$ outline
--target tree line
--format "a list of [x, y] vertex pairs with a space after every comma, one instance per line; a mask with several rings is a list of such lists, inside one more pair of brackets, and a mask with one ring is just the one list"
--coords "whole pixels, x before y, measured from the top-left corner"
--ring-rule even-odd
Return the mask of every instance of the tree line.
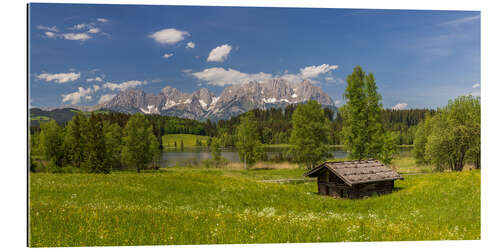
[[[250, 111], [254, 116], [259, 140], [263, 144], [286, 144], [290, 143], [292, 127], [293, 127], [292, 115], [300, 104], [295, 104], [282, 108], [272, 108], [264, 110], [258, 109]], [[413, 109], [403, 110], [381, 109], [381, 119], [382, 125], [385, 130], [394, 132], [397, 145], [413, 145], [417, 124], [424, 119], [426, 115], [434, 114], [436, 110], [426, 109]], [[227, 120], [222, 120], [215, 123], [209, 123], [212, 125], [205, 131], [211, 131], [210, 136], [216, 136], [222, 139], [222, 144], [226, 147], [236, 147], [236, 129], [241, 122], [241, 118], [246, 115], [246, 113]], [[340, 132], [344, 125], [344, 121], [342, 113], [327, 107], [321, 107], [323, 110], [323, 114], [327, 120], [328, 144], [335, 145], [343, 145], [344, 143]]]
[[[121, 127], [118, 122], [112, 123], [102, 117], [111, 117], [92, 113], [88, 118], [79, 112], [63, 128], [53, 120], [40, 124], [40, 129], [30, 135], [30, 169], [35, 172], [37, 165], [47, 172], [75, 172], [108, 173], [117, 169], [133, 169], [138, 172], [150, 168], [158, 168], [161, 155], [161, 145], [154, 133], [154, 126], [146, 116], [138, 113], [130, 116], [126, 123]], [[38, 163], [34, 162], [37, 157], [39, 159]]]
[[[210, 120], [202, 121], [193, 120], [184, 118], [164, 116], [156, 115], [146, 115], [146, 118], [152, 126], [154, 134], [160, 144], [162, 150], [162, 136], [168, 134], [187, 134], [202, 135], [221, 138], [220, 142], [223, 147], [236, 147], [236, 129], [245, 114], [230, 118], [229, 120], [220, 120], [214, 123]], [[255, 118], [255, 123], [257, 130], [258, 138], [262, 144], [288, 144], [291, 138], [292, 122], [292, 115], [299, 105], [294, 104], [283, 108], [272, 108], [265, 110], [257, 109], [251, 111]], [[426, 115], [435, 113], [435, 110], [421, 109], [398, 110], [386, 109], [382, 109], [381, 114], [383, 127], [389, 131], [394, 131], [396, 135], [396, 143], [399, 145], [411, 145], [414, 141], [416, 126]], [[323, 113], [327, 120], [328, 126], [329, 139], [328, 143], [334, 145], [342, 145], [343, 141], [340, 132], [343, 127], [343, 117], [341, 113], [327, 107], [323, 107]], [[110, 112], [104, 112], [94, 113], [101, 121], [116, 124], [123, 129], [132, 115], [128, 114], [108, 111]], [[37, 124], [31, 126], [31, 135], [40, 132], [41, 126]], [[59, 125], [65, 127], [68, 123], [63, 123]], [[211, 139], [208, 144], [202, 146], [210, 146]]]
[[381, 96], [378, 92], [374, 74], [365, 72], [358, 65], [347, 78], [347, 84], [344, 94], [345, 104], [338, 112], [322, 107], [317, 101], [310, 101], [304, 104], [292, 105], [282, 109], [254, 110], [225, 121], [212, 122], [208, 120], [204, 122], [181, 118], [138, 114], [131, 115], [116, 113], [92, 113], [89, 118], [79, 113], [62, 128], [54, 120], [41, 124], [39, 128], [32, 129], [31, 146], [32, 154], [43, 156], [47, 163], [44, 169], [58, 172], [67, 166], [93, 173], [108, 173], [113, 169], [131, 168], [139, 171], [149, 168], [157, 168], [162, 149], [162, 136], [166, 134], [187, 133], [211, 136], [208, 142], [216, 167], [225, 161], [221, 156], [221, 147], [236, 146], [241, 162], [247, 167], [265, 158], [262, 144], [285, 143], [291, 144], [287, 159], [310, 168], [329, 157], [329, 144], [343, 144], [350, 153], [350, 158], [358, 160], [372, 158], [378, 159], [387, 164], [391, 162], [396, 152], [396, 145], [404, 143], [415, 144], [415, 157], [419, 163], [435, 164], [439, 170], [449, 169], [457, 171], [462, 170], [466, 161], [473, 162], [476, 168], [480, 168], [480, 101], [478, 97], [463, 96], [449, 102], [448, 106], [436, 111], [427, 109], [398, 111], [383, 109]]

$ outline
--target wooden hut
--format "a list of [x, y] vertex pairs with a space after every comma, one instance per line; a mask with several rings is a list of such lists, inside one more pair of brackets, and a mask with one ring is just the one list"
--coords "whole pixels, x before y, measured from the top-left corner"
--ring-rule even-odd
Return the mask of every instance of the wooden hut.
[[361, 198], [370, 196], [374, 194], [384, 194], [391, 193], [394, 187], [394, 180], [404, 180], [400, 174], [376, 160], [362, 160], [360, 161], [325, 162], [306, 173], [303, 176], [312, 177], [317, 177], [318, 191], [319, 195], [324, 195], [342, 198]]

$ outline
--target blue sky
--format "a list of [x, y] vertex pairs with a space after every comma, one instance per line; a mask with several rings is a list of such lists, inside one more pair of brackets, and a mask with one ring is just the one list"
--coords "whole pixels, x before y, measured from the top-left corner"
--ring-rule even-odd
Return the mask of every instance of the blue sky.
[[310, 79], [342, 106], [346, 77], [356, 65], [362, 66], [365, 71], [374, 73], [385, 108], [434, 108], [446, 105], [449, 99], [466, 94], [480, 95], [480, 13], [476, 11], [431, 11], [278, 8], [150, 6], [128, 5], [30, 4], [30, 97], [32, 106], [57, 106], [65, 104], [92, 105], [110, 98], [121, 90], [132, 87], [142, 88], [149, 93], [157, 93], [167, 85], [188, 93], [205, 86], [218, 95], [227, 86], [248, 81], [281, 77], [294, 81]]

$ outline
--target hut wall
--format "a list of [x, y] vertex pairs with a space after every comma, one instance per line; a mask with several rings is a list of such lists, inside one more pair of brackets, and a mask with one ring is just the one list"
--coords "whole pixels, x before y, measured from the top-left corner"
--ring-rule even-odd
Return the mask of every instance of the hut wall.
[[361, 198], [371, 196], [374, 194], [378, 194], [378, 195], [391, 193], [393, 189], [394, 185], [394, 181], [382, 181], [378, 182], [357, 184], [352, 186], [348, 186], [345, 182], [334, 174], [328, 171], [325, 171], [319, 175], [317, 180], [318, 186], [318, 193], [321, 195], [325, 195], [334, 197], [345, 198]]
[[369, 183], [365, 183], [359, 184], [352, 186], [354, 187], [353, 198], [359, 198], [371, 196], [374, 194], [382, 195], [383, 194], [388, 194], [392, 192], [394, 185], [394, 180], [390, 180], [392, 181], [384, 181]]
[[321, 195], [325, 195], [335, 197], [351, 197], [348, 195], [354, 192], [354, 187], [349, 186], [338, 177], [334, 174], [328, 171], [325, 171], [318, 176], [318, 193]]

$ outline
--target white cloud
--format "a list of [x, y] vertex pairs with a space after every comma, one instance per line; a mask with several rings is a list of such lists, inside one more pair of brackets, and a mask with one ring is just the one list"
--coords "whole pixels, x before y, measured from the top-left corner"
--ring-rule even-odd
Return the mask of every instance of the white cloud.
[[102, 78], [98, 76], [99, 77], [91, 78], [86, 79], [87, 82], [92, 82], [93, 81], [97, 82], [101, 82], [104, 80]]
[[208, 84], [222, 86], [226, 85], [239, 84], [245, 83], [254, 80], [259, 81], [271, 79], [273, 75], [261, 72], [260, 73], [252, 74], [243, 73], [239, 71], [231, 69], [230, 68], [227, 70], [223, 68], [213, 67], [215, 68], [210, 68], [206, 69], [201, 72], [192, 73], [193, 76], [200, 80], [208, 82]]
[[321, 64], [323, 65], [314, 66], [310, 66], [300, 69], [300, 73], [302, 78], [307, 79], [316, 78], [318, 75], [327, 73], [338, 68], [338, 65]]
[[105, 94], [101, 96], [98, 102], [100, 104], [107, 102], [114, 98], [117, 95], [115, 94]]
[[346, 82], [342, 79], [334, 76], [327, 76], [326, 78], [325, 76], [325, 81], [329, 83], [338, 84], [343, 84]]
[[74, 105], [80, 103], [82, 99], [87, 100], [92, 100], [92, 98], [91, 94], [98, 90], [99, 90], [99, 86], [95, 85], [92, 87], [87, 88], [79, 87], [78, 86], [78, 91], [72, 93], [66, 94], [61, 95], [63, 99], [62, 102], [64, 103], [69, 101], [70, 103]]
[[48, 31], [45, 32], [45, 37], [50, 38], [55, 38], [56, 37], [56, 33]]
[[188, 73], [192, 72], [192, 69], [183, 69], [182, 72], [184, 73]]
[[89, 29], [88, 32], [89, 33], [96, 34], [94, 33], [99, 33], [100, 31], [100, 29], [98, 28], [93, 27]]
[[74, 81], [80, 78], [80, 73], [68, 72], [70, 73], [58, 73], [54, 74], [46, 73], [38, 74], [40, 75], [36, 76], [38, 79], [42, 79], [48, 82], [53, 81], [57, 83], [64, 83], [72, 81]]
[[49, 26], [40, 25], [35, 26], [38, 28], [36, 29], [42, 30], [46, 30], [52, 32], [58, 32], [58, 30], [56, 26], [48, 27]]
[[132, 81], [128, 81], [117, 84], [119, 83], [116, 83], [108, 82], [103, 85], [104, 88], [107, 88], [113, 90], [119, 90], [121, 91], [138, 86], [147, 84], [147, 82], [145, 81], [130, 80]]
[[211, 50], [207, 59], [208, 62], [222, 62], [226, 60], [228, 56], [232, 49], [232, 46], [227, 44], [225, 44], [220, 46], [219, 46]]
[[67, 40], [79, 40], [84, 41], [89, 39], [92, 38], [91, 36], [85, 33], [64, 33], [66, 34], [62, 34], [62, 37]]
[[[300, 82], [304, 80], [310, 80], [311, 83], [318, 83], [318, 81], [312, 79], [319, 77], [319, 75], [328, 73], [338, 68], [338, 65], [323, 64], [316, 66], [308, 66], [300, 69], [300, 73], [296, 74], [292, 74], [288, 73], [288, 70], [285, 70], [283, 75], [276, 75], [275, 77], [282, 78], [290, 82]], [[333, 76], [328, 76], [324, 79], [329, 82], [340, 83], [345, 82], [341, 79], [337, 78]]]
[[185, 31], [178, 30], [174, 28], [170, 28], [168, 29], [164, 29], [156, 32], [150, 35], [149, 37], [153, 39], [157, 42], [161, 44], [165, 44], [172, 45], [180, 41], [185, 39], [185, 37], [190, 36], [189, 32]]
[[72, 27], [73, 28], [68, 28], [70, 29], [79, 30], [84, 29], [91, 26], [89, 25], [91, 24], [81, 23], [83, 24], [77, 24]]
[[477, 83], [473, 85], [472, 88], [476, 88], [480, 87], [480, 83]]
[[290, 82], [299, 82], [303, 81], [303, 78], [298, 74], [284, 74], [286, 75], [276, 76], [278, 77], [286, 80]]
[[107, 23], [109, 20], [105, 18], [97, 18], [97, 20], [98, 22]]
[[[200, 72], [191, 73], [194, 77], [200, 80], [208, 82], [208, 84], [221, 86], [235, 84], [242, 84], [252, 80], [259, 81], [268, 80], [274, 78], [281, 78], [294, 83], [308, 80], [312, 83], [318, 83], [318, 81], [310, 79], [317, 77], [321, 74], [327, 73], [338, 68], [338, 65], [332, 65], [325, 64], [317, 66], [310, 66], [302, 68], [298, 74], [292, 74], [288, 73], [288, 70], [285, 70], [283, 75], [278, 74], [276, 75], [262, 72], [254, 74], [244, 73], [230, 68], [226, 70], [226, 69], [219, 67], [207, 68]], [[344, 81], [333, 76], [327, 79], [336, 83], [342, 83]], [[188, 73], [191, 71], [183, 70], [184, 73]]]
[[465, 23], [470, 22], [475, 20], [480, 19], [480, 15], [476, 15], [474, 16], [470, 16], [462, 18], [449, 21], [443, 23], [440, 25], [449, 26], [456, 26]]
[[337, 106], [341, 104], [343, 102], [340, 100], [335, 100], [335, 105]]
[[171, 53], [169, 54], [167, 53], [163, 55], [163, 58], [168, 58], [173, 56], [175, 54]]
[[408, 104], [406, 103], [399, 103], [397, 104], [391, 108], [394, 110], [402, 110], [407, 108]]
[[186, 48], [192, 48], [190, 49], [195, 48], [195, 46], [196, 46], [194, 42], [188, 42], [186, 46]]

